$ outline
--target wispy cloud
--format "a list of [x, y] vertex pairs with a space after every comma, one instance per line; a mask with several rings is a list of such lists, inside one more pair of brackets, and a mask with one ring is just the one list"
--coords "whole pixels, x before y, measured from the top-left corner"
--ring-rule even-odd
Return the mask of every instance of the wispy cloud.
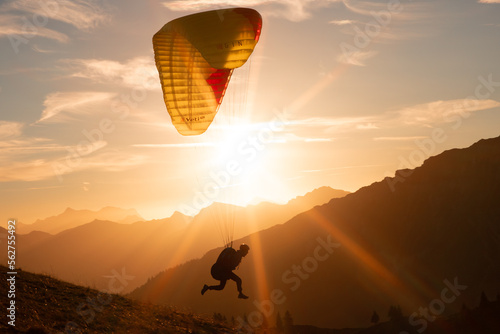
[[85, 112], [84, 107], [105, 101], [107, 101], [116, 95], [114, 93], [100, 92], [57, 92], [48, 95], [44, 102], [45, 109], [44, 109], [40, 118], [36, 123], [48, 121], [57, 122], [64, 121], [64, 119], [56, 116], [62, 113], [71, 114]]
[[0, 37], [9, 37], [12, 43], [25, 43], [27, 38], [40, 37], [51, 39], [60, 42], [65, 43], [69, 41], [68, 35], [54, 29], [52, 24], [48, 24], [51, 20], [65, 23], [71, 25], [80, 30], [88, 31], [110, 20], [111, 16], [110, 11], [102, 1], [88, 0], [64, 0], [50, 1], [28, 0], [16, 0], [5, 2], [0, 6]]
[[23, 132], [24, 127], [20, 123], [0, 121], [0, 182], [23, 181], [34, 181], [60, 178], [64, 175], [85, 170], [110, 171], [121, 171], [146, 163], [147, 157], [143, 155], [110, 148], [107, 142], [103, 140], [98, 140], [83, 146], [81, 142], [77, 145], [62, 145], [57, 140], [44, 138], [30, 137]]
[[131, 154], [130, 152], [126, 152], [110, 150], [106, 150], [105, 152], [103, 151], [96, 155], [91, 156], [83, 161], [81, 166], [78, 170], [89, 169], [95, 169], [103, 171], [114, 172], [123, 171], [143, 164], [147, 161], [147, 157], [143, 155], [137, 154]]
[[372, 139], [375, 141], [412, 141], [427, 138], [426, 136], [385, 136], [383, 137], [376, 137]]
[[341, 0], [347, 9], [354, 13], [375, 18], [381, 21], [388, 21], [390, 22], [395, 20], [414, 21], [420, 21], [424, 19], [428, 19], [433, 16], [432, 9], [433, 4], [421, 2], [416, 3], [387, 1], [378, 2], [370, 1], [348, 0]]
[[[353, 117], [315, 117], [300, 119], [289, 119], [287, 122], [287, 131], [292, 131], [292, 134], [298, 131], [304, 136], [299, 138], [296, 134], [291, 138], [289, 132], [285, 138], [287, 142], [299, 140], [301, 138], [327, 138], [326, 134], [335, 134], [374, 130], [383, 130], [400, 129], [403, 127], [431, 127], [443, 124], [456, 122], [457, 117], [467, 118], [471, 114], [476, 112], [493, 108], [500, 107], [500, 102], [490, 99], [486, 100], [470, 99], [457, 99], [453, 100], [442, 100], [419, 104], [392, 111], [390, 110], [377, 115]], [[384, 135], [386, 136], [375, 137], [374, 140], [399, 141], [419, 139], [421, 137], [409, 136], [398, 136]], [[314, 142], [310, 139], [305, 141]]]
[[57, 51], [53, 50], [45, 49], [35, 44], [35, 45], [32, 46], [32, 49], [37, 52], [42, 53], [53, 53]]
[[304, 127], [321, 127], [332, 130], [333, 129], [340, 130], [351, 129], [359, 130], [377, 128], [376, 122], [377, 123], [383, 120], [379, 117], [367, 116], [362, 116], [358, 117], [316, 117], [289, 121], [288, 125], [292, 125]]
[[339, 44], [340, 53], [337, 57], [337, 61], [341, 63], [357, 66], [366, 66], [368, 60], [376, 56], [378, 52], [373, 50], [374, 43], [384, 43], [402, 40], [414, 39], [421, 37], [424, 33], [421, 27], [414, 29], [413, 25], [418, 24], [432, 16], [431, 6], [427, 4], [372, 2], [362, 1], [342, 0], [344, 6], [352, 13], [356, 14], [357, 19], [355, 20], [348, 18], [330, 21], [329, 23], [340, 26], [340, 32], [351, 38]]
[[0, 9], [5, 10], [15, 10], [34, 14], [41, 18], [56, 20], [72, 25], [81, 30], [89, 30], [98, 26], [103, 23], [107, 22], [110, 18], [110, 14], [109, 10], [105, 5], [103, 1], [89, 0], [65, 0], [49, 1], [27, 0], [16, 0], [5, 3]]
[[408, 107], [397, 111], [398, 117], [397, 122], [412, 125], [417, 124], [429, 126], [435, 124], [452, 122], [455, 116], [460, 116], [467, 115], [470, 113], [493, 108], [500, 106], [500, 102], [494, 100], [464, 99], [458, 99], [454, 100], [440, 100]]
[[55, 40], [62, 43], [65, 43], [69, 41], [69, 37], [65, 34], [59, 32], [42, 26], [31, 28], [33, 29], [27, 29], [22, 16], [10, 13], [2, 13], [0, 10], [0, 37], [9, 37], [14, 45], [18, 43], [25, 43], [27, 38], [42, 37]]
[[304, 141], [308, 143], [327, 142], [331, 142], [334, 140], [330, 138], [305, 138]]
[[[27, 158], [19, 157], [14, 161], [11, 160], [6, 163], [0, 163], [0, 182], [17, 181], [32, 181], [61, 178], [63, 176], [68, 174], [85, 170], [93, 170], [111, 172], [123, 171], [135, 167], [144, 163], [148, 159], [142, 155], [132, 154], [129, 152], [122, 152], [110, 150], [102, 151], [101, 152], [87, 155], [75, 160], [68, 166], [67, 153], [53, 158]], [[0, 161], [3, 162], [3, 157]]]
[[[340, 26], [340, 32], [351, 38], [339, 44], [340, 53], [337, 57], [337, 61], [347, 64], [357, 66], [366, 66], [368, 61], [379, 53], [373, 50], [374, 43], [388, 43], [396, 41], [415, 39], [420, 38], [430, 32], [422, 28], [423, 21], [432, 19], [436, 15], [433, 9], [433, 4], [423, 3], [404, 3], [364, 1], [350, 0], [342, 0], [343, 4], [350, 12], [356, 16], [356, 21], [349, 18], [332, 20], [329, 23]], [[418, 24], [418, 28], [414, 27]]]
[[19, 181], [19, 180], [26, 181], [34, 181], [38, 180], [45, 179], [54, 175], [52, 170], [46, 159], [27, 159], [29, 160], [17, 161], [10, 161], [7, 163], [0, 165], [0, 182]]
[[145, 89], [156, 89], [158, 86], [158, 73], [153, 60], [151, 57], [136, 57], [122, 63], [114, 60], [94, 59], [67, 59], [60, 61], [67, 66], [71, 77], [85, 78], [96, 82], [117, 84]]
[[354, 169], [363, 168], [367, 168], [380, 167], [385, 165], [381, 165], [371, 164], [370, 165], [366, 165], [348, 166], [344, 166], [336, 167], [321, 169], [303, 170], [299, 172], [306, 173], [321, 173], [340, 170]]
[[148, 144], [136, 144], [132, 145], [133, 147], [150, 148], [172, 148], [201, 147], [216, 147], [218, 143], [212, 142], [201, 142], [197, 143], [170, 143]]
[[344, 19], [340, 20], [334, 20], [327, 22], [330, 24], [339, 25], [337, 26], [350, 25], [356, 23], [356, 21], [348, 19]]
[[2, 140], [19, 136], [21, 134], [21, 130], [23, 126], [23, 124], [18, 122], [2, 121], [0, 119], [0, 140]]
[[292, 1], [286, 0], [207, 0], [176, 0], [174, 1], [163, 1], [164, 6], [174, 11], [196, 11], [201, 10], [214, 9], [231, 6], [254, 7], [259, 7], [258, 10], [267, 15], [281, 17], [293, 21], [299, 21], [307, 19], [311, 17], [311, 12], [315, 9], [328, 6], [334, 3], [341, 2], [341, 0], [296, 0]]

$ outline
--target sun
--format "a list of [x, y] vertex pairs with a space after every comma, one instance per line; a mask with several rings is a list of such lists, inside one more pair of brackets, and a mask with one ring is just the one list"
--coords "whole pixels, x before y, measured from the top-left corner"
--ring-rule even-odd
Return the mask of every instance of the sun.
[[[218, 191], [217, 201], [241, 205], [246, 205], [257, 197], [263, 197], [263, 194], [270, 193], [266, 188], [280, 189], [279, 185], [273, 184], [275, 179], [272, 174], [271, 162], [270, 158], [273, 150], [272, 136], [267, 123], [252, 123], [242, 118], [229, 124], [215, 124], [214, 129], [205, 138], [205, 146], [210, 146], [208, 170], [208, 177], [218, 185]], [[206, 145], [209, 141], [212, 145]]]

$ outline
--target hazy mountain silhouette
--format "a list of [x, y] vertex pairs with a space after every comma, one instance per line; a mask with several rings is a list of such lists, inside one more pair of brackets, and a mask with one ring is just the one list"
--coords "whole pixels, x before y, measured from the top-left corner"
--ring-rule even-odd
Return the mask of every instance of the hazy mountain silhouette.
[[186, 227], [192, 218], [176, 212], [170, 218], [130, 224], [122, 224], [109, 221], [98, 220], [67, 230], [52, 236], [43, 235], [43, 240], [36, 240], [29, 237], [33, 234], [42, 232], [33, 232], [27, 235], [17, 235], [16, 241], [18, 252], [16, 262], [23, 269], [50, 274], [74, 283], [100, 288], [104, 288], [107, 280], [104, 276], [109, 276], [114, 271], [121, 272], [122, 268], [126, 268], [126, 273], [136, 277], [126, 288], [130, 288], [142, 283], [147, 278], [165, 267], [165, 258], [172, 257], [179, 245], [176, 239], [183, 235]]
[[[328, 201], [334, 197], [344, 196], [348, 192], [323, 187], [296, 198], [284, 205], [265, 203], [245, 208], [226, 204], [216, 203], [202, 210], [194, 218], [176, 212], [170, 218], [148, 221], [141, 221], [130, 224], [120, 224], [112, 221], [98, 220], [64, 231], [52, 236], [40, 232], [17, 236], [19, 253], [17, 257], [18, 265], [27, 270], [48, 273], [57, 277], [74, 283], [101, 288], [105, 287], [107, 280], [104, 276], [109, 276], [113, 270], [119, 271], [125, 267], [127, 274], [137, 277], [123, 290], [128, 292], [145, 283], [148, 278], [167, 268], [201, 256], [209, 250], [222, 244], [220, 233], [216, 227], [229, 221], [234, 221], [236, 238], [255, 232], [273, 225], [283, 223], [301, 212]], [[6, 255], [1, 257], [4, 264]]]
[[[198, 234], [205, 235], [207, 240], [200, 240], [199, 242], [206, 243], [209, 248], [205, 248], [203, 253], [198, 252], [196, 256], [201, 256], [208, 250], [214, 247], [221, 246], [221, 239], [217, 230], [217, 226], [227, 226], [234, 222], [234, 238], [239, 238], [287, 221], [298, 214], [314, 207], [328, 202], [333, 198], [342, 198], [350, 193], [346, 191], [333, 189], [329, 187], [320, 187], [302, 196], [298, 196], [291, 200], [285, 204], [279, 204], [264, 202], [254, 205], [243, 207], [220, 203], [215, 203], [206, 208], [202, 209], [199, 214], [194, 217], [191, 228], [194, 233]], [[213, 222], [217, 219], [217, 223]]]
[[398, 171], [395, 176], [365, 187], [354, 193], [303, 213], [284, 223], [235, 241], [236, 246], [243, 242], [250, 244], [251, 250], [236, 273], [243, 278], [244, 292], [252, 297], [247, 301], [237, 300], [235, 284], [230, 281], [223, 292], [208, 291], [203, 297], [199, 293], [204, 283], [216, 282], [210, 277], [210, 269], [221, 249], [214, 249], [198, 260], [189, 262], [161, 273], [130, 295], [137, 299], [186, 307], [198, 312], [220, 312], [228, 316], [242, 317], [244, 313], [258, 324], [259, 312], [274, 318], [278, 310], [283, 314], [287, 309], [294, 315], [295, 323], [333, 328], [369, 326], [373, 311], [384, 316], [391, 305], [401, 305], [404, 314], [409, 315], [425, 308], [444, 314], [457, 313], [463, 304], [476, 305], [480, 291], [484, 290], [489, 295], [496, 295], [500, 288], [500, 161], [500, 137], [481, 141], [468, 148], [450, 150], [426, 160], [422, 166], [411, 170]]
[[32, 231], [40, 231], [52, 234], [56, 234], [62, 231], [88, 223], [95, 220], [110, 220], [118, 223], [129, 224], [135, 222], [144, 220], [137, 212], [135, 209], [124, 209], [108, 206], [97, 211], [87, 210], [76, 210], [68, 207], [63, 213], [43, 219], [38, 219], [32, 224], [26, 224], [18, 222], [16, 232], [20, 234], [26, 234]]

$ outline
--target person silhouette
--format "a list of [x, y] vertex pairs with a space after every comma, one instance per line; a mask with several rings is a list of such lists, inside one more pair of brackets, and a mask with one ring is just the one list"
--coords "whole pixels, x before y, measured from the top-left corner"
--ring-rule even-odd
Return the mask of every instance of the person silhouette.
[[206, 283], [201, 290], [201, 294], [204, 295], [207, 290], [223, 290], [228, 279], [236, 281], [238, 293], [239, 291], [238, 298], [245, 299], [249, 298], [242, 293], [242, 279], [233, 272], [239, 265], [243, 257], [247, 255], [250, 249], [249, 246], [243, 243], [237, 252], [233, 247], [226, 247], [220, 254], [215, 264], [211, 268], [211, 274], [213, 278], [220, 281], [219, 285], [208, 286]]

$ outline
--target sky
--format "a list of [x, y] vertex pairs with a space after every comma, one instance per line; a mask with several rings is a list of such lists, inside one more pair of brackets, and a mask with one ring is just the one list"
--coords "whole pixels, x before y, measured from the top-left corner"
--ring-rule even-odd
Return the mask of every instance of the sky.
[[[250, 0], [246, 1], [194, 0], [176, 1], [88, 0], [0, 0], [0, 207], [2, 222], [12, 217], [26, 223], [62, 212], [66, 207], [96, 210], [107, 205], [135, 209], [146, 219], [169, 217], [175, 210], [192, 214], [214, 201], [245, 205], [263, 200], [281, 203], [322, 186], [353, 191], [393, 175], [397, 169], [418, 167], [429, 157], [448, 149], [466, 147], [481, 139], [500, 136], [500, 0], [378, 1], [326, 0]], [[217, 117], [204, 135], [185, 137], [177, 133], [166, 110], [154, 61], [151, 37], [170, 20], [196, 12], [237, 6], [255, 8], [263, 17], [262, 37], [246, 65], [235, 70]]]

